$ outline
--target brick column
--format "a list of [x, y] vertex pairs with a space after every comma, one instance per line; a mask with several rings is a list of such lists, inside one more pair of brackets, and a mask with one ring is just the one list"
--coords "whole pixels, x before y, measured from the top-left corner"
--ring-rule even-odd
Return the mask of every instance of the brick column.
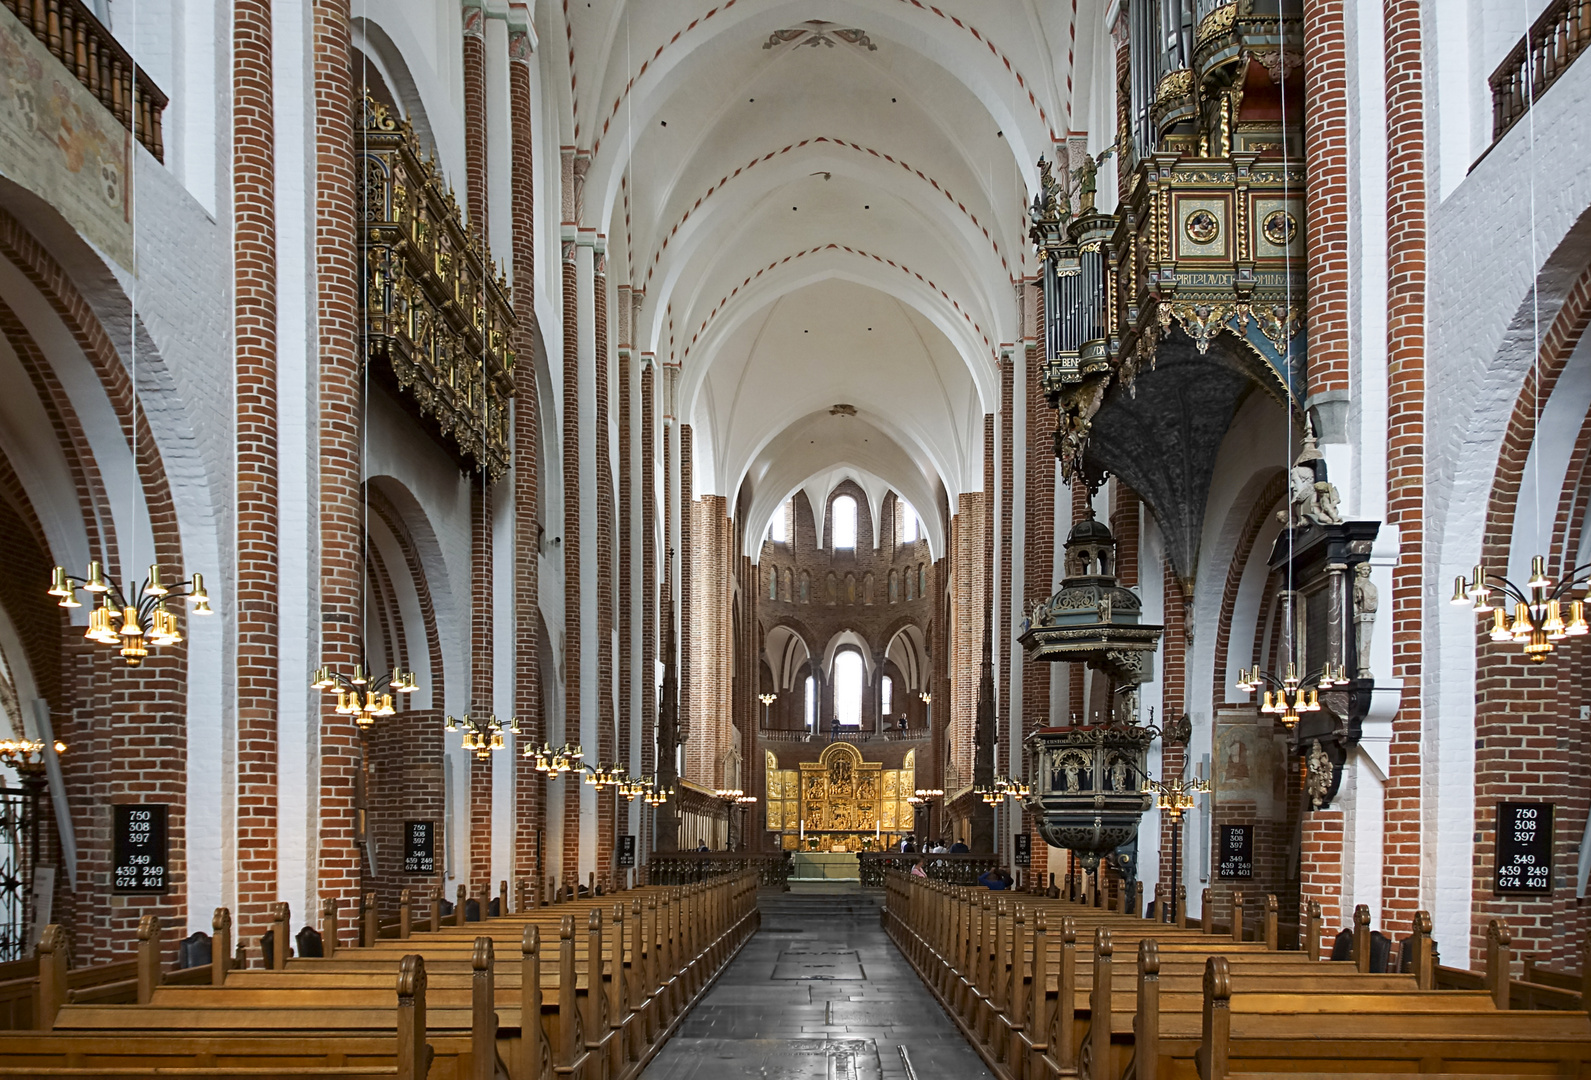
[[1014, 470], [1014, 398], [1015, 362], [1013, 353], [1009, 349], [1003, 354], [1000, 368], [999, 479], [999, 528], [998, 605], [994, 630], [998, 652], [996, 676], [997, 713], [1003, 723], [1007, 741], [1015, 727], [1018, 737], [1022, 734], [1019, 718], [1012, 715], [1010, 685], [1013, 653], [1019, 649], [1014, 631], [1017, 620], [1013, 611], [1014, 534], [1013, 530]]
[[236, 932], [244, 938], [263, 933], [271, 904], [278, 899], [277, 831], [278, 825], [277, 761], [278, 663], [278, 529], [276, 367], [276, 259], [271, 0], [236, 0], [233, 13], [232, 166], [234, 264], [236, 577], [233, 591], [236, 609]]
[[1308, 395], [1347, 390], [1349, 386], [1349, 209], [1348, 102], [1344, 0], [1304, 0], [1304, 46], [1307, 246], [1308, 272], [1307, 322], [1309, 339], [1308, 366]]
[[[609, 436], [611, 411], [607, 263], [604, 237], [599, 234], [593, 256], [595, 425], [594, 458], [597, 497], [596, 544], [597, 612], [596, 625], [598, 754], [603, 765], [618, 759], [614, 702], [614, 607], [615, 595], [613, 575], [615, 518], [611, 442]], [[605, 788], [596, 792], [598, 830], [597, 835], [596, 868], [599, 881], [607, 881], [611, 872], [615, 822], [614, 792]]]
[[[635, 712], [636, 622], [634, 618], [635, 586], [638, 576], [634, 565], [635, 549], [631, 532], [637, 516], [633, 513], [634, 479], [632, 456], [636, 448], [633, 427], [635, 422], [634, 393], [632, 386], [633, 343], [631, 286], [621, 285], [618, 289], [618, 424], [619, 446], [617, 519], [618, 565], [618, 671], [619, 695], [617, 758], [631, 775], [639, 774], [639, 762], [632, 752]], [[615, 833], [624, 835], [630, 831], [632, 814], [620, 803]]]
[[[1330, 956], [1332, 934], [1351, 923], [1343, 902], [1343, 886], [1345, 866], [1344, 841], [1345, 816], [1341, 807], [1335, 805], [1322, 810], [1304, 810], [1301, 826], [1300, 857], [1300, 906], [1298, 924], [1307, 927], [1307, 902], [1312, 899], [1320, 902], [1322, 910], [1323, 943], [1320, 950], [1323, 956]], [[1388, 936], [1400, 937], [1407, 933], [1407, 928], [1387, 927]]]
[[[996, 482], [995, 474], [996, 446], [994, 413], [987, 413], [984, 418], [983, 457], [982, 527], [980, 535], [982, 562], [979, 578], [979, 602], [978, 639], [975, 645], [981, 678], [982, 642], [985, 622], [993, 623], [995, 578], [994, 573], [995, 500]], [[995, 722], [993, 736], [996, 740], [994, 761], [996, 770], [1004, 774], [1012, 773], [1009, 740], [1005, 738], [996, 692], [995, 699]], [[995, 639], [990, 626], [992, 648], [1003, 648], [1003, 639]]]
[[[493, 536], [492, 499], [486, 476], [482, 474], [471, 481], [471, 558], [470, 665], [471, 675], [470, 712], [473, 718], [485, 718], [494, 711]], [[493, 794], [493, 763], [490, 757], [482, 759], [471, 754], [467, 757], [470, 817], [469, 885], [484, 883], [490, 887], [492, 877]]]
[[[1026, 478], [1024, 608], [1036, 600], [1047, 599], [1053, 593], [1055, 532], [1055, 463], [1050, 437], [1055, 421], [1039, 384], [1043, 357], [1041, 343], [1031, 339], [1025, 346], [1027, 436], [1025, 450], [1025, 472]], [[1022, 669], [1022, 734], [1050, 724], [1050, 665], [1024, 662]], [[1043, 326], [1042, 301], [1039, 302], [1038, 325]]]
[[[577, 301], [573, 148], [565, 147], [563, 154], [563, 236], [561, 244], [563, 323], [562, 480], [564, 511], [562, 544], [565, 592], [564, 661], [565, 685], [564, 742], [580, 742], [582, 669], [580, 553], [581, 549], [580, 437], [579, 422], [580, 380], [578, 357], [579, 335]], [[563, 822], [560, 883], [567, 885], [576, 884], [579, 876], [580, 784], [562, 782]]]
[[[363, 659], [362, 593], [363, 589], [360, 418], [363, 412], [357, 344], [361, 339], [355, 235], [354, 143], [352, 127], [355, 93], [350, 74], [349, 0], [314, 0], [312, 7], [316, 149], [315, 196], [319, 441], [318, 489], [322, 662], [348, 672]], [[318, 895], [337, 898], [349, 911], [361, 896], [361, 858], [357, 843], [355, 791], [362, 753], [354, 721], [333, 711], [329, 697], [320, 697], [318, 807]]]
[[694, 568], [693, 475], [693, 433], [691, 424], [679, 424], [679, 513], [680, 541], [679, 564], [680, 576], [679, 599], [679, 714], [681, 722], [689, 724], [695, 737], [697, 716], [693, 708], [695, 698], [693, 681], [694, 665], [692, 605]]
[[549, 736], [544, 722], [540, 671], [539, 558], [542, 524], [539, 518], [540, 440], [536, 354], [537, 324], [534, 285], [535, 262], [534, 161], [531, 54], [528, 35], [520, 31], [510, 37], [510, 105], [512, 124], [513, 306], [517, 318], [512, 482], [514, 486], [514, 598], [516, 651], [514, 705], [524, 733], [515, 743], [515, 812], [514, 877], [546, 878], [540, 851], [540, 837], [545, 825], [545, 779], [520, 752], [523, 743], [539, 743]]
[[[1186, 698], [1187, 604], [1175, 569], [1169, 557], [1165, 561], [1162, 587], [1164, 632], [1161, 653], [1161, 699], [1159, 723], [1164, 728], [1178, 719], [1187, 711]], [[1157, 880], [1175, 889], [1171, 859], [1173, 828], [1169, 815], [1161, 813], [1160, 865]], [[1182, 775], [1186, 760], [1186, 747], [1162, 742], [1161, 781]], [[1184, 822], [1180, 848], [1182, 872], [1186, 874], [1188, 827]]]
[[484, 15], [482, 8], [466, 2], [463, 8], [463, 120], [465, 148], [466, 182], [465, 205], [470, 225], [483, 240], [489, 235], [487, 229], [488, 200], [487, 193], [487, 111], [484, 81], [485, 54], [483, 37]]
[[[656, 771], [656, 666], [658, 651], [657, 508], [657, 448], [656, 357], [650, 353], [642, 353], [640, 409], [641, 549], [642, 644], [640, 674], [641, 774], [650, 774]], [[640, 846], [647, 847], [650, 838], [643, 835]]]
[[1392, 624], [1394, 678], [1402, 680], [1401, 702], [1394, 720], [1385, 803], [1383, 905], [1380, 922], [1401, 932], [1420, 905], [1421, 847], [1422, 636], [1425, 362], [1426, 203], [1425, 138], [1421, 12], [1418, 0], [1386, 0], [1386, 55], [1388, 162], [1388, 375], [1387, 524], [1398, 530], [1401, 553], [1393, 571]]

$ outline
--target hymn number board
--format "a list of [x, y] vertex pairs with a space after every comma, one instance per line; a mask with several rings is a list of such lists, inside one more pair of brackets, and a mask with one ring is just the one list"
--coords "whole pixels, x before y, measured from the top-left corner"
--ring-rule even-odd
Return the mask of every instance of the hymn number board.
[[1249, 825], [1222, 825], [1219, 830], [1221, 839], [1218, 872], [1221, 879], [1253, 879], [1253, 827]]
[[404, 851], [404, 873], [432, 874], [436, 872], [434, 845], [434, 821], [406, 821], [404, 825], [405, 846]]
[[1494, 891], [1498, 893], [1552, 893], [1553, 807], [1550, 803], [1500, 802], [1497, 806], [1497, 823]]
[[113, 810], [113, 894], [164, 894], [169, 890], [167, 804], [115, 804]]

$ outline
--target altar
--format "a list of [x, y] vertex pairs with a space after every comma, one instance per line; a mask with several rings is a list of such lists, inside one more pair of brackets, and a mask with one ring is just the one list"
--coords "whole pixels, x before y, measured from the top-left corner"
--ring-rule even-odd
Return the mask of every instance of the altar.
[[857, 855], [851, 852], [813, 851], [797, 851], [792, 854], [792, 881], [833, 880], [860, 880], [860, 864]]
[[915, 749], [905, 753], [901, 769], [885, 769], [880, 762], [865, 762], [856, 747], [843, 741], [827, 746], [816, 761], [802, 761], [793, 769], [782, 769], [772, 750], [767, 752], [766, 795], [767, 829], [779, 834], [778, 846], [787, 851], [806, 853], [847, 853], [888, 850], [897, 846], [900, 840], [915, 829]]

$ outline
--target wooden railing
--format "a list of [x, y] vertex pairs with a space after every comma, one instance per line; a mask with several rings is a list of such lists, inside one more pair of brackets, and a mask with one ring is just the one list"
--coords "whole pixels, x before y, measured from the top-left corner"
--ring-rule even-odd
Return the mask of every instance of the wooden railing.
[[1553, 0], [1490, 77], [1494, 114], [1494, 142], [1501, 139], [1527, 112], [1534, 100], [1538, 99], [1591, 43], [1591, 0]]
[[790, 858], [782, 853], [723, 852], [681, 852], [668, 854], [654, 853], [647, 866], [648, 885], [680, 885], [693, 884], [726, 875], [752, 871], [757, 874], [759, 887], [787, 888], [791, 870]]
[[855, 743], [901, 741], [921, 741], [930, 738], [931, 730], [925, 727], [904, 729], [892, 728], [877, 732], [870, 730], [850, 730], [811, 732], [803, 730], [759, 729], [758, 736], [765, 741], [826, 743], [833, 742]]
[[909, 872], [913, 864], [921, 860], [924, 872], [929, 879], [959, 885], [975, 885], [980, 874], [999, 867], [1000, 863], [998, 856], [991, 854], [930, 854], [887, 852], [859, 852], [860, 880], [863, 887], [883, 887], [890, 870]]
[[162, 113], [169, 100], [81, 0], [2, 0], [9, 11], [117, 118], [157, 160], [163, 161]]

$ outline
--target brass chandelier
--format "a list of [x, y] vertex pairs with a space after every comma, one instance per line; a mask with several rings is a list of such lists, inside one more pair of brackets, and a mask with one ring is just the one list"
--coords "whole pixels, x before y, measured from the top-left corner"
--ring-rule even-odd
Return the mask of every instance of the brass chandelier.
[[[1591, 596], [1591, 564], [1576, 567], [1556, 582], [1545, 573], [1545, 557], [1539, 554], [1532, 557], [1531, 575], [1523, 589], [1501, 575], [1489, 572], [1484, 565], [1476, 565], [1471, 578], [1457, 577], [1451, 602], [1455, 605], [1472, 605], [1479, 618], [1491, 620], [1490, 639], [1496, 642], [1511, 642], [1522, 645], [1526, 658], [1533, 663], [1543, 663], [1555, 647], [1554, 643], [1568, 637], [1583, 636], [1591, 631], [1585, 616], [1586, 603]], [[1587, 593], [1578, 599], [1566, 598], [1568, 592], [1581, 585], [1587, 585]], [[1506, 610], [1509, 599], [1515, 601], [1511, 620]]]
[[397, 668], [372, 678], [367, 676], [363, 664], [356, 666], [351, 677], [326, 666], [316, 669], [312, 676], [311, 687], [337, 696], [336, 714], [354, 716], [358, 727], [367, 728], [378, 718], [395, 715], [394, 694], [409, 694], [419, 689], [413, 671]]
[[187, 581], [168, 588], [161, 582], [158, 565], [150, 565], [148, 578], [127, 594], [105, 576], [100, 561], [90, 561], [86, 579], [70, 575], [60, 565], [53, 568], [52, 583], [46, 594], [59, 599], [58, 607], [70, 609], [83, 606], [76, 596], [78, 588], [97, 600], [84, 638], [108, 646], [120, 646], [120, 654], [130, 667], [141, 666], [149, 648], [175, 644], [183, 640], [178, 628], [176, 616], [167, 605], [167, 598], [186, 597], [195, 616], [213, 614], [201, 574], [196, 573]]
[[1195, 807], [1195, 795], [1210, 793], [1212, 783], [1206, 778], [1187, 780], [1180, 777], [1164, 782], [1152, 780], [1146, 777], [1140, 789], [1142, 794], [1155, 796], [1158, 808], [1168, 813], [1174, 822], [1180, 820], [1184, 814]]
[[[11, 768], [24, 778], [36, 778], [42, 775], [46, 768], [46, 759], [44, 753], [47, 744], [41, 740], [29, 740], [24, 738], [19, 740], [8, 739], [0, 741], [0, 764]], [[67, 747], [63, 741], [55, 740], [53, 744], [54, 753], [58, 756], [65, 754]]]
[[985, 804], [996, 805], [1008, 798], [1024, 799], [1031, 794], [1031, 787], [1025, 782], [1005, 776], [997, 776], [991, 785], [982, 785], [974, 787], [974, 794], [979, 796]]
[[523, 756], [534, 759], [534, 769], [547, 774], [549, 779], [556, 779], [559, 775], [582, 768], [583, 749], [579, 744], [564, 744], [556, 749], [545, 743], [540, 746], [528, 745], [523, 749]]
[[1326, 665], [1319, 671], [1302, 678], [1297, 675], [1296, 663], [1289, 661], [1282, 677], [1254, 668], [1240, 670], [1235, 685], [1237, 689], [1251, 695], [1257, 690], [1267, 686], [1259, 712], [1277, 716], [1290, 731], [1295, 727], [1303, 714], [1322, 711], [1318, 692], [1349, 683], [1344, 665]]
[[618, 794], [633, 802], [638, 797], [643, 797], [646, 804], [654, 807], [662, 805], [675, 794], [673, 787], [663, 788], [654, 775], [649, 774], [622, 780], [618, 786]]
[[480, 718], [466, 714], [459, 718], [448, 715], [445, 720], [444, 731], [451, 733], [463, 728], [461, 744], [462, 749], [471, 752], [480, 760], [488, 760], [494, 751], [503, 749], [505, 744], [504, 735], [505, 730], [516, 735], [521, 733], [518, 717], [511, 717], [506, 727], [498, 719], [494, 713]]

